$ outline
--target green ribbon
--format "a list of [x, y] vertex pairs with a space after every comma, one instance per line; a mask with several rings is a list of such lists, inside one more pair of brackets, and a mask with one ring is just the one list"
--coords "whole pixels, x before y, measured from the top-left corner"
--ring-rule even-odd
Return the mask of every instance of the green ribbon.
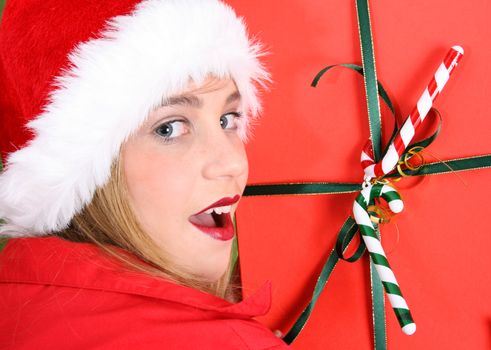
[[364, 79], [368, 113], [369, 119], [370, 138], [372, 142], [374, 157], [376, 164], [381, 158], [381, 119], [379, 101], [378, 96], [376, 70], [370, 20], [370, 16], [368, 0], [357, 0], [356, 5], [360, 43], [362, 55], [362, 62], [364, 70]]
[[[0, 236], [0, 252], [1, 252], [7, 243], [8, 239], [8, 238]], [[0, 174], [2, 173], [3, 169], [3, 163], [1, 155], [0, 156]], [[0, 224], [1, 226], [4, 222], [0, 217]], [[0, 15], [1, 17], [1, 13], [0, 11]]]
[[383, 285], [373, 263], [372, 259], [370, 257], [370, 275], [372, 299], [372, 316], [373, 324], [374, 348], [377, 350], [385, 350], [387, 347], [386, 324], [385, 319], [385, 305], [384, 290]]
[[296, 183], [274, 184], [270, 184], [248, 185], [245, 189], [243, 196], [256, 196], [273, 195], [312, 194], [332, 194], [353, 193], [361, 190], [361, 184], [353, 183], [316, 182], [311, 183]]
[[[0, 251], [2, 251], [8, 240], [8, 239], [4, 237], [0, 237]], [[1, 20], [3, 12], [5, 5], [5, 0], [0, 0], [0, 20]], [[0, 157], [0, 175], [3, 170], [3, 164], [1, 154]], [[0, 225], [4, 222], [2, 221], [4, 220], [0, 219]]]
[[[364, 76], [370, 133], [375, 161], [379, 160], [386, 153], [388, 146], [397, 134], [399, 130], [393, 104], [381, 83], [377, 81], [369, 11], [368, 0], [356, 0], [359, 31], [363, 66], [352, 64], [341, 64], [328, 66], [320, 71], [315, 77], [311, 85], [315, 87], [326, 72], [336, 67], [345, 67], [353, 70]], [[351, 257], [345, 257], [344, 253], [357, 232], [358, 228], [352, 217], [348, 217], [338, 233], [336, 243], [326, 260], [316, 283], [311, 300], [283, 339], [288, 344], [292, 343], [304, 328], [339, 259], [354, 262], [360, 259], [366, 250], [362, 239], [354, 253]], [[333, 182], [302, 182], [297, 183], [261, 184], [247, 185], [243, 196], [307, 195], [318, 195], [351, 193], [361, 191], [361, 184]], [[405, 174], [409, 176], [421, 176], [443, 174], [453, 171], [465, 171], [491, 168], [491, 153], [480, 156], [476, 156], [428, 163], [417, 170], [405, 170]], [[370, 263], [370, 271], [374, 344], [375, 350], [384, 350], [387, 346], [385, 316], [385, 303], [383, 286], [374, 268], [372, 260]], [[390, 110], [394, 119], [394, 129], [385, 149], [381, 153], [381, 122], [378, 95], [383, 100]], [[440, 132], [442, 121], [441, 115], [436, 111], [440, 120], [435, 132], [430, 137], [407, 146], [408, 150], [416, 146], [427, 147], [434, 141]], [[401, 177], [399, 173], [395, 172], [385, 176], [385, 178], [392, 178]], [[378, 225], [375, 232], [380, 235]]]
[[5, 0], [0, 0], [0, 19], [1, 19], [5, 5]]

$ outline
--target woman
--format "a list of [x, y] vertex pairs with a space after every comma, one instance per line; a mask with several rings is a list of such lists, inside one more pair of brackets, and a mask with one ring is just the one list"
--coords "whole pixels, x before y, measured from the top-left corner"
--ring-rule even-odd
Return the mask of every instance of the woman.
[[1, 151], [6, 166], [0, 177], [0, 216], [5, 220], [1, 234], [18, 238], [10, 239], [0, 256], [0, 344], [7, 349], [92, 349], [153, 348], [186, 349], [280, 349], [288, 347], [252, 317], [266, 313], [270, 305], [269, 283], [248, 298], [235, 304], [230, 259], [234, 234], [232, 218], [247, 180], [247, 162], [243, 143], [247, 138], [250, 121], [259, 111], [256, 87], [269, 79], [259, 60], [260, 46], [248, 39], [244, 24], [228, 6], [217, 0], [89, 0], [73, 2], [58, 0], [9, 0], [0, 27], [0, 75]]

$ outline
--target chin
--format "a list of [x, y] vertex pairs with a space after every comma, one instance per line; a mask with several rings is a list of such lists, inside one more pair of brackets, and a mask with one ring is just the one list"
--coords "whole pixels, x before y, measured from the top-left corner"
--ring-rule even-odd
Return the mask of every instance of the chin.
[[211, 283], [215, 283], [216, 282], [221, 278], [222, 278], [227, 271], [228, 269], [228, 265], [221, 269], [210, 271], [203, 272], [200, 277]]
[[230, 245], [227, 247], [221, 247], [219, 251], [210, 252], [205, 261], [202, 261], [194, 266], [198, 266], [201, 268], [196, 270], [201, 278], [211, 283], [215, 282], [222, 278], [224, 274], [228, 272], [231, 259], [231, 250], [232, 240], [229, 241]]

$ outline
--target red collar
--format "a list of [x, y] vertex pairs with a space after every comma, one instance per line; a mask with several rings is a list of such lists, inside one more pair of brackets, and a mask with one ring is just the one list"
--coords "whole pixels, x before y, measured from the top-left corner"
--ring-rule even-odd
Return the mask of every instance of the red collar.
[[266, 314], [269, 310], [271, 305], [271, 281], [267, 282], [253, 294], [241, 302], [234, 304], [215, 296], [165, 280], [123, 270], [110, 258], [104, 254], [94, 244], [70, 242], [57, 237], [49, 236], [10, 239], [0, 256], [0, 282], [18, 283], [41, 284], [108, 291], [113, 292], [140, 295], [175, 302], [205, 310], [215, 311], [233, 316], [252, 317]]

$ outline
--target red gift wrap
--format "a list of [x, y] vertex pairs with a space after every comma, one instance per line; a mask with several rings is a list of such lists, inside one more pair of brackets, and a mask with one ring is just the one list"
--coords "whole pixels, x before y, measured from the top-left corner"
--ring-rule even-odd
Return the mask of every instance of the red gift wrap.
[[[310, 86], [312, 79], [325, 66], [340, 63], [361, 63], [355, 1], [291, 1], [227, 0], [247, 22], [251, 33], [255, 33], [270, 53], [264, 60], [275, 81], [263, 96], [264, 108], [261, 119], [247, 148], [250, 162], [249, 184], [309, 182], [363, 182], [363, 173], [359, 158], [369, 133], [363, 78], [350, 70], [338, 68], [326, 74], [315, 89]], [[388, 224], [381, 227], [382, 243], [418, 327], [416, 333], [409, 337], [402, 333], [396, 318], [386, 301], [387, 345], [388, 349], [487, 349], [491, 347], [491, 237], [488, 226], [491, 170], [481, 169], [416, 178], [405, 178], [396, 185], [404, 199], [405, 209]], [[409, 114], [449, 47], [458, 44], [464, 48], [465, 55], [435, 105], [444, 118], [440, 137], [423, 153], [426, 161], [431, 162], [491, 153], [491, 121], [488, 101], [491, 91], [490, 2], [474, 0], [466, 2], [430, 1], [417, 0], [410, 2], [371, 1], [370, 6], [377, 75], [393, 101], [401, 121]], [[334, 246], [339, 229], [351, 212], [356, 193], [348, 194], [246, 197], [242, 198], [237, 217], [241, 271], [245, 296], [249, 295], [267, 279], [273, 281], [273, 306], [269, 314], [258, 319], [272, 329], [287, 332], [310, 300], [315, 283], [324, 263]], [[340, 347], [347, 349], [373, 349], [373, 330], [368, 259], [352, 263], [339, 261], [304, 329], [292, 344], [293, 348], [310, 350]], [[393, 122], [387, 107], [381, 106], [384, 142], [390, 137]]]

